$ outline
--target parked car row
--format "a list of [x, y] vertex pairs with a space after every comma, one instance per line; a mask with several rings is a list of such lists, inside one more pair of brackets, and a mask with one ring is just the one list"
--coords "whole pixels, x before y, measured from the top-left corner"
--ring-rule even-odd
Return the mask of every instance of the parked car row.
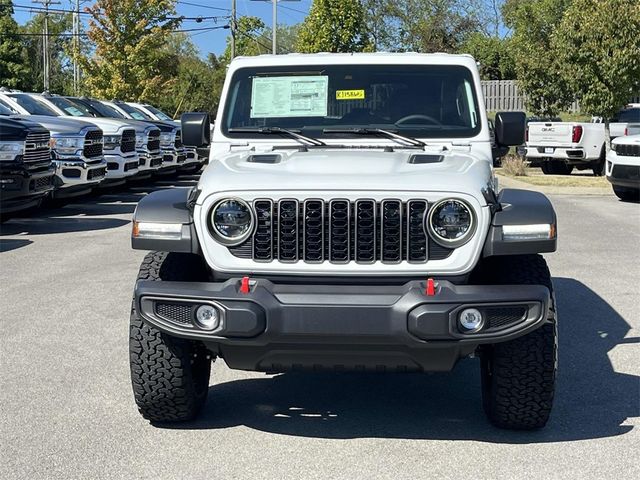
[[180, 124], [150, 106], [128, 104], [123, 102], [109, 102], [88, 98], [74, 98], [52, 95], [29, 93], [0, 89], [0, 213], [4, 216], [36, 205], [48, 196], [58, 199], [84, 195], [95, 189], [120, 185], [126, 182], [147, 179], [154, 175], [169, 175], [179, 172], [196, 172], [207, 159], [194, 149], [187, 149], [182, 144]]

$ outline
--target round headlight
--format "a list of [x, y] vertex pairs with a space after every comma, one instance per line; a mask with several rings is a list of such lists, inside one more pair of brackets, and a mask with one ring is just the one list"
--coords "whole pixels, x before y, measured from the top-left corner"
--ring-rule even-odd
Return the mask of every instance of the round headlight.
[[453, 199], [445, 199], [435, 204], [429, 211], [426, 222], [427, 229], [434, 240], [441, 245], [447, 247], [457, 247], [462, 245], [468, 241], [474, 233], [475, 227], [475, 219], [472, 208], [461, 200]]
[[241, 243], [251, 235], [254, 223], [253, 212], [250, 206], [242, 200], [238, 199], [225, 199], [218, 202], [213, 208], [211, 212], [211, 220], [212, 232], [215, 238], [221, 243], [228, 245], [236, 245]]

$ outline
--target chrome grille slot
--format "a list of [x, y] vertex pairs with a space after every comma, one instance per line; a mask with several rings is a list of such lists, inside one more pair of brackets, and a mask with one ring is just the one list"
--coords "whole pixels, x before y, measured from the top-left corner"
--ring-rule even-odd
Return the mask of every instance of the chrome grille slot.
[[271, 261], [273, 258], [273, 202], [270, 200], [257, 200], [253, 203], [256, 215], [256, 230], [253, 237], [253, 259], [260, 261]]
[[101, 130], [91, 130], [86, 133], [85, 138], [84, 144], [83, 153], [85, 157], [90, 159], [96, 157], [101, 157], [103, 153], [103, 135]]
[[398, 200], [384, 200], [381, 204], [381, 230], [380, 234], [381, 250], [381, 258], [382, 262], [399, 263], [402, 259], [403, 230], [402, 217], [403, 204]]
[[412, 200], [407, 203], [407, 260], [410, 262], [423, 262], [427, 260], [428, 253], [427, 248], [427, 238], [424, 231], [423, 223], [425, 213], [427, 209], [427, 202], [423, 200]]
[[174, 145], [176, 149], [179, 149], [183, 147], [183, 145], [181, 137], [181, 130], [177, 130], [175, 136], [175, 138]]
[[336, 263], [347, 263], [350, 259], [350, 241], [351, 213], [350, 202], [346, 200], [332, 200], [330, 204], [329, 233], [329, 261]]
[[298, 200], [282, 200], [279, 202], [278, 215], [278, 259], [283, 262], [294, 262], [298, 260]]
[[160, 130], [151, 130], [148, 135], [147, 148], [148, 152], [158, 152], [160, 149]]
[[321, 200], [306, 200], [304, 204], [303, 219], [304, 217], [303, 230], [303, 257], [306, 262], [322, 262], [324, 258], [324, 202]]
[[123, 131], [122, 135], [120, 148], [122, 153], [134, 152], [136, 144], [136, 134], [135, 130], [130, 130], [128, 129]]
[[376, 259], [376, 233], [377, 211], [377, 206], [375, 200], [358, 200], [355, 204], [355, 258], [357, 262], [368, 263], [373, 263]]
[[32, 133], [28, 134], [25, 140], [25, 152], [23, 158], [23, 162], [31, 167], [40, 166], [38, 164], [45, 166], [51, 163], [51, 153], [49, 145], [50, 135], [47, 131], [40, 133]]

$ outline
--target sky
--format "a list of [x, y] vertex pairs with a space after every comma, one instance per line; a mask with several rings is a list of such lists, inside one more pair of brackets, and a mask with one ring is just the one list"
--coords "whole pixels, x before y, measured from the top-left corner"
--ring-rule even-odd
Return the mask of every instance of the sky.
[[[177, 15], [188, 17], [209, 16], [230, 16], [231, 10], [231, 0], [177, 0]], [[210, 52], [219, 55], [224, 51], [229, 30], [225, 28], [207, 31], [193, 31], [188, 33], [200, 51], [200, 55], [204, 57]], [[313, 0], [286, 1], [278, 0], [278, 24], [295, 24], [301, 22], [308, 13]], [[272, 1], [236, 0], [237, 16], [251, 15], [261, 18], [267, 26], [272, 26]], [[32, 3], [32, 0], [14, 0], [15, 13], [14, 17], [19, 24], [25, 24], [35, 13], [30, 7], [42, 8], [41, 4]], [[185, 21], [182, 25], [182, 29], [206, 28], [227, 23], [228, 19], [219, 19], [216, 24], [213, 20], [203, 20], [200, 24], [193, 21]], [[59, 4], [51, 4], [50, 9], [72, 9], [76, 2], [72, 0], [59, 0]], [[93, 3], [85, 0], [81, 9]], [[80, 17], [86, 22], [86, 14]]]

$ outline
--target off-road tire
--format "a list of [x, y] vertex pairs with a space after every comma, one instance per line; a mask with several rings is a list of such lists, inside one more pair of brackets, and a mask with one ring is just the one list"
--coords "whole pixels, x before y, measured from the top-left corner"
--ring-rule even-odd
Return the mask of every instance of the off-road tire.
[[488, 265], [484, 265], [484, 280], [489, 284], [545, 285], [551, 291], [551, 300], [547, 323], [528, 334], [511, 341], [485, 346], [480, 350], [483, 407], [489, 419], [495, 426], [508, 429], [529, 430], [544, 427], [549, 419], [553, 401], [557, 368], [557, 323], [551, 278], [545, 260], [539, 255], [524, 255], [520, 256], [497, 257], [489, 260]]
[[640, 189], [635, 189], [620, 187], [614, 185], [613, 190], [615, 194], [620, 200], [625, 201], [636, 201], [636, 202], [640, 200]]
[[[160, 331], [141, 320], [136, 311], [134, 302], [131, 310], [129, 347], [131, 376], [134, 395], [139, 411], [144, 418], [153, 422], [174, 422], [191, 420], [195, 418], [203, 406], [207, 397], [211, 365], [211, 357], [203, 344], [170, 336]], [[207, 273], [202, 260], [197, 255], [160, 252], [151, 252], [144, 258], [138, 276], [138, 280], [159, 281], [206, 281]]]

